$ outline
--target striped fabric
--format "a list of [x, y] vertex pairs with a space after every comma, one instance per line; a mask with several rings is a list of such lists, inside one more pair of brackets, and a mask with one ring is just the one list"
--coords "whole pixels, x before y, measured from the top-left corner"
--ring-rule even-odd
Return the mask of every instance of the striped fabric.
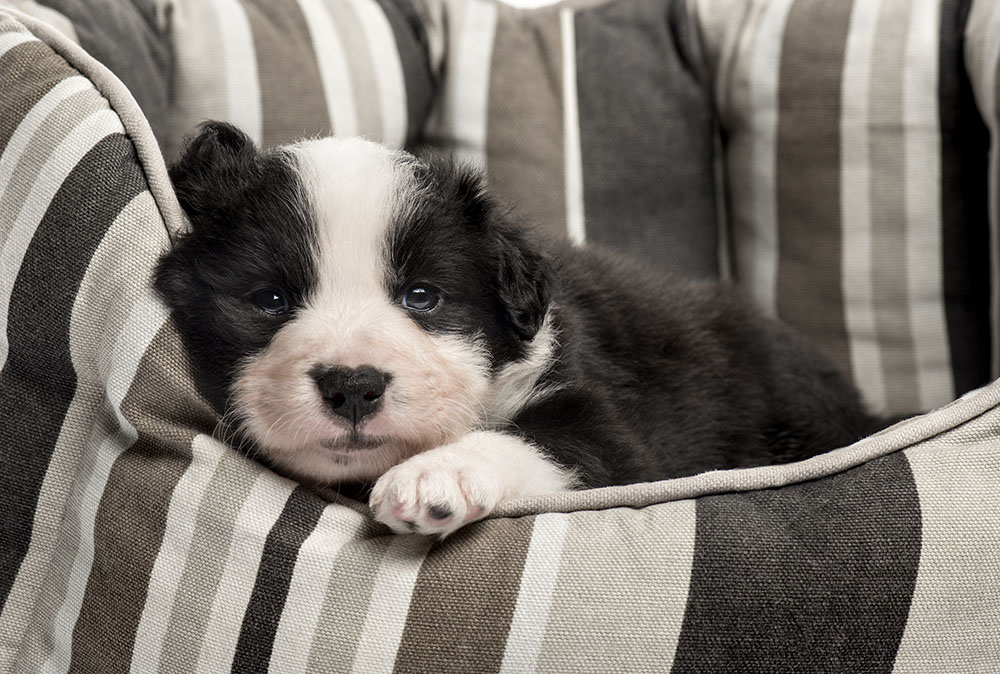
[[711, 473], [679, 480], [580, 492], [516, 503], [445, 540], [392, 535], [354, 501], [307, 491], [212, 439], [215, 417], [194, 389], [178, 336], [150, 285], [152, 265], [182, 222], [151, 133], [120, 84], [57, 34], [22, 16], [0, 10], [0, 406], [0, 672], [563, 672], [994, 672], [1000, 659], [1000, 442], [1000, 383], [848, 448], [789, 466]]
[[226, 120], [238, 125], [260, 144], [271, 145], [317, 135], [366, 136], [399, 148], [413, 142], [425, 122], [433, 92], [423, 33], [413, 9], [403, 0], [171, 0], [169, 4], [175, 62], [170, 133], [164, 152], [170, 158], [180, 150], [180, 141], [205, 119]]
[[[996, 23], [996, 2], [978, 2], [979, 22], [971, 21], [969, 0], [881, 0], [846, 2], [815, 0], [689, 0], [702, 36], [706, 73], [711, 73], [722, 133], [729, 229], [735, 275], [764, 307], [819, 344], [857, 382], [874, 408], [895, 414], [930, 409], [990, 380], [994, 325], [990, 318], [990, 238], [986, 176], [989, 136], [973, 96], [973, 83], [985, 97], [995, 84], [997, 31], [982, 33]], [[966, 47], [979, 52], [980, 61], [966, 61], [962, 51], [964, 27], [981, 38]], [[971, 80], [968, 73], [986, 63]]]
[[718, 231], [714, 194], [712, 124], [709, 96], [690, 63], [691, 40], [683, 4], [666, 0], [572, 1], [532, 10], [517, 9], [496, 0], [423, 0], [423, 5], [439, 76], [444, 84], [428, 129], [429, 141], [485, 168], [491, 188], [526, 219], [551, 236], [608, 245], [657, 265], [709, 276], [718, 274]]

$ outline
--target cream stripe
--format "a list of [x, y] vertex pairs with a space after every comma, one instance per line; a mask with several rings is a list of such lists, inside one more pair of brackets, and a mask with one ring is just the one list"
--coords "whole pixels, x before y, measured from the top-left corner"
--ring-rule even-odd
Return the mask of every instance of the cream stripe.
[[420, 567], [433, 541], [432, 537], [418, 536], [394, 536], [390, 542], [377, 574], [366, 618], [351, 670], [357, 674], [378, 674], [392, 672]]
[[998, 71], [1000, 67], [1000, 3], [989, 0], [977, 0], [973, 4], [969, 14], [966, 41], [966, 62], [978, 70], [971, 73], [975, 88], [980, 112], [990, 131], [988, 192], [990, 231], [992, 352], [992, 375], [994, 379], [1000, 376], [1000, 111], [997, 106]]
[[1000, 567], [997, 562], [1000, 545], [1000, 494], [996, 487], [998, 477], [996, 442], [984, 439], [977, 445], [922, 447], [906, 451], [919, 497], [921, 514], [921, 554], [908, 620], [896, 655], [894, 671], [901, 673], [945, 672], [956, 674], [989, 671], [1000, 661], [1000, 631], [997, 620], [1000, 615]]
[[492, 54], [497, 22], [497, 6], [492, 2], [480, 0], [471, 0], [465, 4], [462, 21], [457, 27], [459, 34], [455, 37], [454, 60], [450, 67], [449, 90], [446, 100], [450, 110], [451, 129], [446, 129], [446, 134], [455, 139], [455, 159], [486, 169], [486, 143], [488, 126], [489, 92]]
[[[115, 421], [112, 433], [106, 434], [102, 427], [95, 427], [95, 435], [88, 439], [87, 448], [94, 448], [92, 470], [77, 472], [77, 479], [84, 479], [71, 499], [76, 508], [75, 517], [67, 517], [60, 538], [66, 540], [77, 539], [76, 549], [71, 552], [72, 560], [66, 592], [52, 625], [49, 640], [51, 650], [41, 670], [45, 672], [66, 672], [70, 664], [73, 628], [79, 615], [94, 557], [94, 528], [98, 508], [115, 460], [137, 440], [138, 433], [121, 412], [122, 402], [128, 391], [146, 349], [166, 319], [164, 307], [153, 289], [149, 288], [132, 309], [113, 347], [106, 387], [108, 401], [112, 405]], [[151, 194], [144, 192], [137, 196], [121, 214], [120, 219], [136, 222], [135, 213], [145, 214], [150, 211]], [[69, 534], [64, 528], [78, 528]]]
[[[11, 220], [10, 234], [6, 238], [0, 251], [0, 270], [18, 270], [35, 232], [50, 204], [54, 194], [85, 155], [105, 136], [125, 131], [115, 111], [105, 109], [82, 119], [50, 154], [18, 213]], [[0, 274], [0, 325], [7, 325], [11, 295], [17, 275], [13, 273]], [[5, 364], [9, 348], [5, 331], [0, 331], [0, 369]]]
[[776, 164], [779, 79], [784, 28], [793, 0], [775, 0], [768, 4], [760, 20], [750, 60], [751, 133], [752, 137], [752, 181], [753, 225], [756, 229], [753, 249], [749, 263], [750, 275], [743, 280], [749, 284], [752, 294], [765, 311], [773, 315], [777, 312], [776, 294], [778, 247]]
[[263, 140], [263, 117], [255, 48], [249, 21], [239, 0], [209, 0], [218, 18], [219, 36], [223, 46], [227, 100], [228, 104], [227, 119], [245, 132], [258, 144]]
[[562, 551], [571, 515], [552, 513], [536, 516], [531, 539], [522, 574], [521, 584], [507, 639], [505, 651], [500, 670], [501, 674], [515, 674], [535, 671], [548, 620], [551, 601], [556, 584]]
[[192, 444], [192, 461], [178, 482], [171, 496], [162, 542], [150, 576], [147, 598], [137, 630], [130, 670], [137, 674], [158, 671], [160, 663], [160, 656], [172, 609], [196, 527], [198, 506], [205, 496], [206, 489], [217, 469], [224, 452], [231, 451], [212, 437], [197, 435]]
[[75, 43], [79, 44], [79, 40], [72, 21], [64, 14], [56, 10], [40, 4], [34, 0], [29, 0], [16, 9], [25, 12], [51, 26], [60, 32]]
[[336, 135], [344, 137], [359, 135], [357, 115], [354, 103], [355, 99], [347, 57], [336, 25], [323, 0], [297, 0], [305, 17], [310, 33], [322, 82], [331, 127]]
[[326, 589], [332, 575], [338, 571], [333, 568], [338, 554], [345, 544], [359, 536], [367, 524], [366, 518], [348, 507], [332, 504], [325, 509], [316, 527], [300, 548], [283, 611], [275, 636], [269, 670], [276, 673], [308, 671], [308, 667], [311, 645], [316, 633], [326, 594]]
[[[23, 153], [33, 139], [36, 133], [48, 116], [60, 103], [78, 92], [92, 87], [90, 81], [82, 76], [76, 75], [63, 80], [50, 89], [22, 119], [0, 156], [0, 165], [4, 170], [0, 171], [0, 201], [3, 200], [13, 177], [18, 173], [17, 165]], [[95, 96], [99, 96], [95, 90]]]
[[277, 520], [294, 488], [295, 483], [266, 472], [261, 472], [254, 484], [236, 519], [224, 569], [213, 601], [199, 655], [196, 671], [209, 674], [230, 670], [241, 630], [242, 622], [256, 579], [267, 536]]
[[566, 215], [569, 240], [576, 244], [583, 244], [585, 240], [585, 227], [583, 174], [578, 101], [576, 59], [575, 13], [571, 8], [562, 8], [560, 12], [562, 47], [563, 73], [564, 153], [566, 190]]
[[[39, 664], [48, 654], [49, 643], [40, 636], [53, 630], [46, 622], [61, 602], [67, 581], [61, 570], [69, 571], [69, 564], [52, 566], [52, 555], [59, 545], [64, 547], [56, 554], [63, 559], [73, 552], [65, 547], [75, 545], [80, 535], [75, 529], [68, 534], [64, 528], [77, 524], [72, 515], [62, 519], [72, 492], [79, 492], [93, 466], [93, 449], [100, 439], [87, 438], [88, 429], [111, 415], [103, 388], [96, 386], [79, 386], [68, 409], [39, 493], [30, 544], [0, 618], [0, 634], [21, 635], [31, 622], [36, 605], [52, 605], [52, 611], [35, 611], [32, 631], [38, 639], [27, 648], [26, 659]], [[143, 230], [143, 223], [156, 223], [157, 210], [150, 194], [145, 191], [124, 209], [95, 252], [75, 300], [70, 319], [70, 356], [79, 373], [89, 373], [88, 381], [108, 368], [103, 358], [116, 353], [115, 343], [126, 344], [124, 333], [135, 319], [133, 307], [143, 298], [146, 288], [139, 284], [125, 284], [109, 306], [104, 284], [109, 264], [117, 267], [125, 251], [138, 261], [144, 259], [151, 265], [167, 241], [161, 224], [151, 224], [152, 232], [137, 245], [134, 232]], [[12, 652], [0, 648], [0, 672], [13, 669]], [[130, 348], [143, 352], [147, 344], [133, 343]], [[161, 315], [155, 319], [161, 324], [165, 317]], [[38, 600], [40, 593], [46, 596], [46, 600]]]
[[926, 46], [937, 44], [939, 29], [939, 0], [912, 0], [903, 76], [903, 112], [907, 235], [906, 246], [911, 325], [914, 344], [921, 409], [931, 409], [952, 401], [954, 394], [944, 305], [941, 245], [941, 183], [940, 132], [938, 116], [938, 51]]
[[854, 3], [845, 51], [841, 107], [841, 201], [842, 217], [841, 278], [853, 378], [873, 410], [884, 412], [888, 405], [884, 384], [884, 375], [875, 316], [872, 259], [872, 206], [869, 125], [872, 59], [881, 0]]
[[0, 57], [11, 49], [26, 42], [33, 41], [39, 41], [33, 36], [24, 32], [7, 32], [0, 35]]
[[402, 148], [405, 144], [407, 136], [407, 106], [405, 82], [394, 34], [387, 18], [377, 3], [371, 0], [350, 0], [362, 22], [371, 60], [374, 65], [382, 119], [382, 142], [394, 148]]

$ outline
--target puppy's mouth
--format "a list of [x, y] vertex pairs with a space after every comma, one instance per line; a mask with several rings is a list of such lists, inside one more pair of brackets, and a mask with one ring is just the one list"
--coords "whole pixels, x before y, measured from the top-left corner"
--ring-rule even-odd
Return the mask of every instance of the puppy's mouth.
[[348, 435], [335, 438], [324, 439], [319, 444], [326, 449], [332, 450], [338, 453], [348, 453], [359, 451], [375, 449], [388, 443], [390, 438], [386, 436], [376, 436], [360, 433], [355, 431]]

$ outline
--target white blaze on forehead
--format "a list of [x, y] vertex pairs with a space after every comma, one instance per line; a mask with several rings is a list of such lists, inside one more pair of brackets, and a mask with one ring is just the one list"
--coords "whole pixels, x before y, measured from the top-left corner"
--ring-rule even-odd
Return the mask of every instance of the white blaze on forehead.
[[339, 302], [378, 298], [385, 298], [387, 244], [390, 228], [405, 198], [414, 193], [415, 181], [409, 155], [363, 139], [324, 138], [300, 143], [291, 148], [298, 160], [300, 172], [317, 228], [318, 258], [318, 283], [309, 305], [331, 307], [330, 301], [339, 298]]

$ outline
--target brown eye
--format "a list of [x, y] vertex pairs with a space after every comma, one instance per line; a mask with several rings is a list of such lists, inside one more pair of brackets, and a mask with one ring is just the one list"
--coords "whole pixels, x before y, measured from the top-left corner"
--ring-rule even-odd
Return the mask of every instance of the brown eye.
[[438, 304], [440, 300], [440, 295], [437, 289], [430, 285], [421, 283], [413, 285], [403, 294], [402, 301], [403, 306], [410, 311], [419, 312], [426, 312], [435, 308]]
[[278, 315], [286, 313], [289, 308], [289, 303], [287, 297], [282, 291], [275, 289], [265, 289], [255, 293], [250, 297], [250, 301], [259, 309], [270, 315]]

